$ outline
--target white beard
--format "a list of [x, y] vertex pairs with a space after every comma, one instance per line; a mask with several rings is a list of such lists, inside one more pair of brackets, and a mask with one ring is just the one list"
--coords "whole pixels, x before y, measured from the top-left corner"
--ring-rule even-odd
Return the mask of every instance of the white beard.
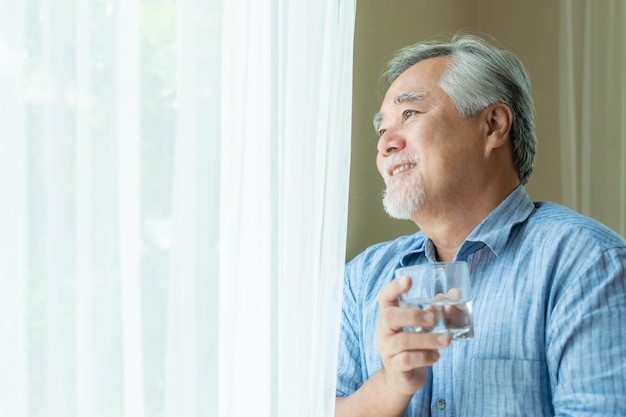
[[[396, 154], [387, 158], [384, 165], [385, 168], [383, 176], [386, 184], [386, 189], [383, 194], [383, 203], [385, 211], [392, 217], [398, 219], [410, 219], [423, 205], [425, 198], [425, 194], [423, 189], [419, 167], [419, 160], [418, 156], [413, 154], [405, 155]], [[386, 173], [389, 167], [404, 163], [414, 163], [415, 165], [411, 173], [400, 173], [397, 177], [389, 177]]]

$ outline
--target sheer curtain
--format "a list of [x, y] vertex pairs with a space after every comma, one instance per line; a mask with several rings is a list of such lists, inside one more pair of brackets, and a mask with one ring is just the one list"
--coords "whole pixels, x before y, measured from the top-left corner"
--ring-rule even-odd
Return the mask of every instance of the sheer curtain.
[[222, 118], [220, 233], [220, 413], [237, 416], [251, 413], [275, 416], [332, 415], [334, 400], [333, 387], [343, 262], [345, 252], [350, 124], [352, 42], [355, 3], [350, 1], [296, 2], [285, 0], [266, 3], [255, 0], [231, 0], [223, 4], [225, 20], [223, 63]]
[[346, 224], [350, 132], [352, 39], [356, 1], [293, 2], [273, 0], [27, 0], [15, 2], [0, 0], [0, 191], [0, 414], [4, 416], [238, 416], [252, 414], [264, 416], [332, 415]]
[[563, 195], [565, 204], [589, 216], [596, 218], [626, 237], [626, 27], [626, 5], [622, 0], [584, 1], [561, 0], [561, 84], [560, 88], [563, 177]]

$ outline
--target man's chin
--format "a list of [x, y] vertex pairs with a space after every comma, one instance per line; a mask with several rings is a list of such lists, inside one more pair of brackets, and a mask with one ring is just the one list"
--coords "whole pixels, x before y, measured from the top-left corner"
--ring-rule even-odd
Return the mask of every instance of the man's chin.
[[405, 204], [399, 204], [392, 202], [388, 201], [384, 199], [383, 204], [385, 211], [390, 217], [401, 220], [407, 220], [411, 219], [413, 215], [417, 210], [413, 204], [406, 204], [406, 202], [402, 202]]
[[421, 208], [423, 201], [423, 197], [418, 193], [410, 193], [410, 195], [403, 194], [399, 195], [397, 192], [389, 193], [386, 191], [383, 197], [383, 205], [386, 212], [390, 217], [401, 220], [410, 220], [417, 211]]
[[405, 213], [393, 212], [390, 211], [386, 209], [385, 211], [391, 218], [399, 220], [410, 220], [411, 218], [411, 216], [406, 216]]

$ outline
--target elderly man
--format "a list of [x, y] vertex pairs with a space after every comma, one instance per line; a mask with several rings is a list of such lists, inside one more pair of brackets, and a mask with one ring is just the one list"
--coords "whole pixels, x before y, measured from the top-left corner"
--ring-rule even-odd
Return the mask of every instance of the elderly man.
[[[597, 222], [554, 203], [532, 202], [523, 187], [532, 171], [536, 147], [530, 83], [521, 62], [510, 53], [473, 36], [459, 36], [446, 43], [423, 43], [404, 48], [391, 60], [384, 75], [388, 88], [374, 123], [379, 136], [377, 166], [386, 183], [383, 206], [392, 217], [414, 220], [420, 232], [370, 247], [346, 266], [337, 387], [336, 416], [586, 416], [626, 416], [626, 333], [618, 327], [626, 320], [626, 242], [617, 234]], [[449, 334], [404, 332], [403, 326], [432, 326], [433, 315], [425, 310], [398, 307], [397, 298], [411, 286], [407, 277], [393, 279], [395, 269], [403, 266], [456, 260], [469, 262], [470, 267], [475, 337], [451, 342]]]

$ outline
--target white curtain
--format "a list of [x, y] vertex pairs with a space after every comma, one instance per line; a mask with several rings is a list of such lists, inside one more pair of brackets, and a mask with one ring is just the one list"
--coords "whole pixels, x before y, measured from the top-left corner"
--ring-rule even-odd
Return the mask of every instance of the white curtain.
[[334, 386], [342, 271], [345, 251], [351, 103], [352, 41], [355, 7], [354, 1], [296, 2], [285, 0], [266, 3], [255, 0], [231, 0], [224, 3], [225, 27], [223, 44], [224, 50], [222, 104], [220, 264], [220, 414], [242, 416], [251, 413], [270, 416], [331, 416], [334, 404]]
[[561, 83], [560, 87], [563, 182], [563, 196], [565, 204], [604, 223], [626, 237], [626, 3], [622, 0], [587, 1], [561, 0]]
[[188, 416], [332, 416], [343, 263], [345, 250], [350, 137], [352, 41], [356, 0], [305, 2], [270, 0], [0, 0], [0, 339], [0, 416]]

